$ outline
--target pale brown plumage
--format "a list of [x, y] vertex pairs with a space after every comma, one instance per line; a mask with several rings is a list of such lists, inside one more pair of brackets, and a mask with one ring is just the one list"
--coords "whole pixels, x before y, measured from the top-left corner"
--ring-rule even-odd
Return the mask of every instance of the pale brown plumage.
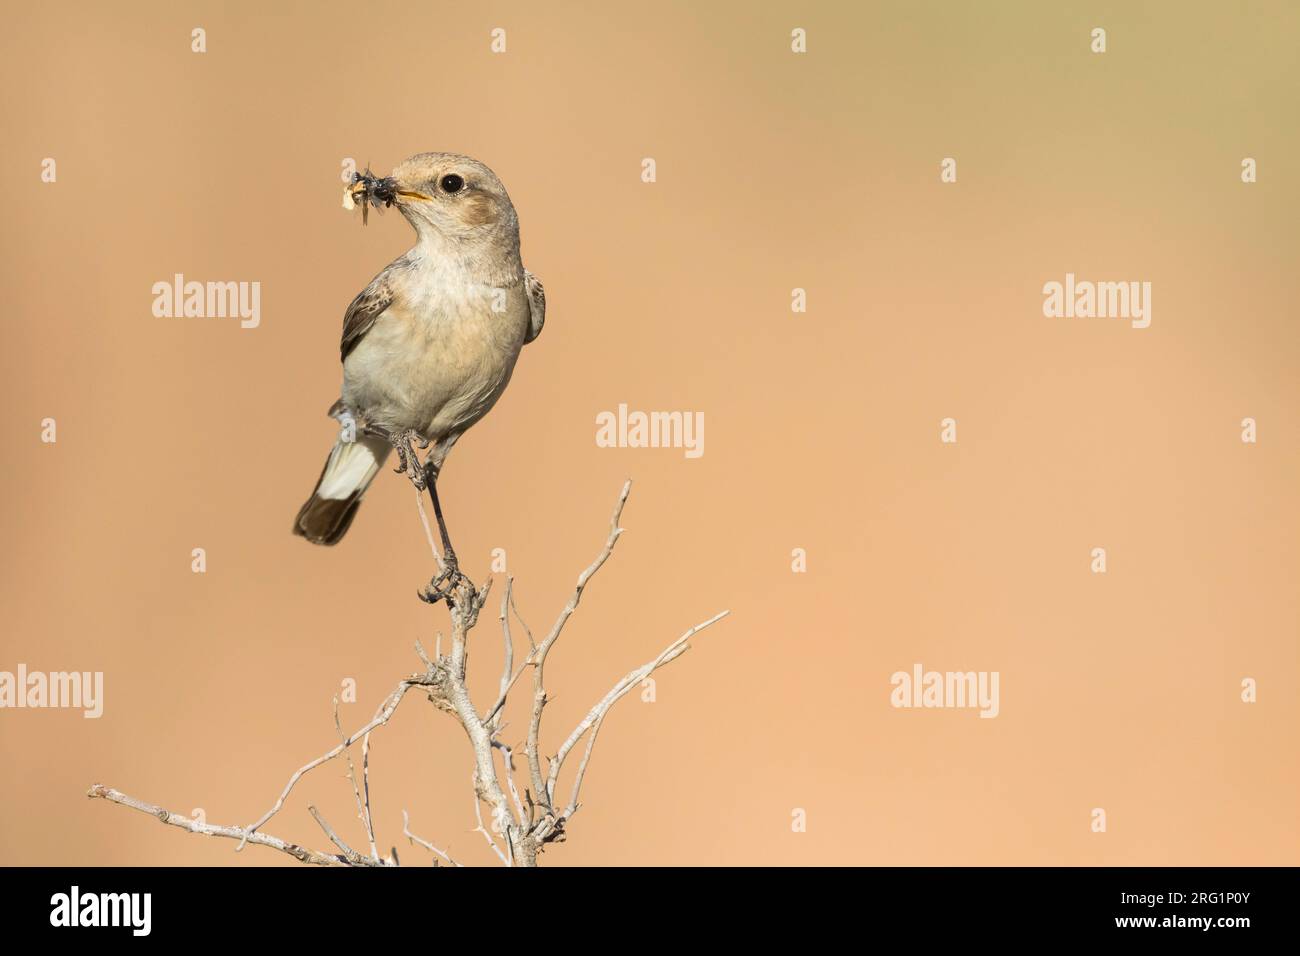
[[345, 313], [340, 349], [344, 370], [343, 394], [330, 412], [354, 432], [354, 440], [338, 440], [308, 501], [301, 508], [292, 530], [316, 544], [335, 544], [351, 525], [363, 494], [390, 450], [389, 442], [365, 433], [374, 428], [394, 436], [408, 432], [434, 445], [429, 457], [434, 476], [457, 439], [494, 406], [508, 383], [521, 347], [539, 336], [545, 321], [545, 295], [540, 280], [523, 268], [519, 255], [518, 220], [507, 193], [491, 169], [466, 156], [434, 153], [418, 155], [400, 165], [384, 183], [385, 194], [417, 231], [417, 244], [383, 270], [354, 299]]

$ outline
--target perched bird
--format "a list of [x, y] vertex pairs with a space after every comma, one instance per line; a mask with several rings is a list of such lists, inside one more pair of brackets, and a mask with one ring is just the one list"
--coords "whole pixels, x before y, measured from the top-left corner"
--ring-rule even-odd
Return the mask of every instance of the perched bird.
[[417, 243], [378, 274], [345, 310], [341, 346], [343, 377], [341, 395], [329, 413], [344, 424], [313, 492], [298, 513], [292, 530], [315, 544], [333, 545], [347, 532], [365, 492], [391, 450], [396, 449], [403, 469], [414, 466], [412, 445], [433, 446], [417, 484], [428, 486], [443, 539], [444, 561], [455, 574], [456, 565], [437, 498], [436, 479], [445, 457], [461, 435], [492, 408], [508, 384], [521, 348], [540, 334], [546, 313], [542, 283], [521, 265], [518, 217], [504, 186], [488, 166], [464, 155], [423, 152], [397, 166], [390, 177], [356, 176], [344, 199], [396, 207], [416, 231]]

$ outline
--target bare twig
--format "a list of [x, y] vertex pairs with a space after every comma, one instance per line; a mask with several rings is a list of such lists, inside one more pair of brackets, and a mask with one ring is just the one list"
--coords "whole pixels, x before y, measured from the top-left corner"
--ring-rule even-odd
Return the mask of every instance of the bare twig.
[[453, 859], [448, 852], [438, 848], [428, 841], [411, 832], [409, 828], [409, 817], [407, 811], [403, 809], [403, 832], [408, 840], [425, 848], [444, 859], [454, 867], [462, 867], [463, 865]]
[[538, 797], [549, 810], [551, 806], [551, 792], [543, 778], [540, 763], [539, 740], [543, 710], [548, 700], [544, 686], [544, 668], [546, 657], [560, 636], [565, 624], [578, 606], [587, 583], [609, 558], [623, 531], [618, 522], [631, 489], [631, 480], [625, 482], [611, 517], [609, 534], [601, 551], [591, 565], [579, 575], [574, 591], [552, 627], [550, 632], [537, 649], [534, 670], [534, 696], [532, 714], [526, 748], [532, 786]]
[[426, 651], [420, 639], [417, 636], [414, 646], [417, 654], [426, 667], [426, 671], [431, 674], [435, 669], [435, 664], [428, 656]]
[[503, 865], [510, 866], [511, 864], [505, 855], [497, 845], [483, 823], [481, 811], [481, 801], [476, 797], [474, 803], [475, 813], [477, 824], [475, 831], [481, 833], [484, 837], [487, 843], [501, 861]]
[[[496, 858], [507, 866], [534, 866], [544, 846], [565, 839], [565, 825], [581, 806], [579, 798], [597, 738], [610, 709], [642, 680], [689, 649], [690, 638], [727, 615], [726, 610], [691, 628], [646, 664], [628, 673], [593, 707], [565, 739], [543, 773], [540, 744], [543, 710], [553, 699], [546, 690], [544, 664], [580, 602], [586, 586], [611, 555], [624, 530], [618, 525], [632, 485], [626, 482], [612, 511], [607, 538], [593, 562], [580, 574], [568, 600], [545, 637], [538, 642], [517, 608], [512, 579], [508, 576], [498, 615], [502, 631], [503, 659], [494, 703], [481, 717], [470, 696], [466, 676], [469, 636], [487, 602], [493, 579], [477, 590], [463, 577], [450, 585], [446, 604], [450, 618], [449, 655], [443, 656], [443, 633], [439, 630], [432, 659], [418, 639], [414, 645], [425, 671], [402, 680], [381, 703], [371, 721], [350, 735], [344, 736], [338, 698], [334, 698], [334, 720], [340, 743], [335, 747], [292, 773], [272, 807], [249, 827], [216, 826], [195, 821], [97, 784], [88, 794], [147, 813], [172, 826], [238, 841], [237, 850], [250, 843], [268, 846], [311, 864], [380, 867], [400, 865], [395, 847], [386, 859], [378, 853], [369, 782], [370, 734], [388, 722], [412, 687], [420, 687], [434, 707], [455, 717], [470, 741], [475, 760], [472, 775], [476, 826]], [[313, 805], [307, 809], [339, 853], [326, 853], [305, 848], [259, 831], [282, 809], [301, 777], [342, 754], [369, 849], [368, 855], [350, 847]], [[533, 695], [524, 750], [530, 782], [521, 795], [514, 778], [514, 749], [499, 738], [505, 727], [503, 710], [514, 687], [528, 668], [533, 668]], [[555, 789], [567, 757], [586, 736], [586, 744], [574, 777], [568, 802], [560, 811], [555, 808]], [[448, 863], [460, 867], [450, 854], [410, 831], [408, 814], [403, 809], [403, 835]], [[511, 613], [527, 635], [530, 653], [516, 666]], [[444, 567], [418, 494], [419, 515], [440, 569]], [[501, 827], [500, 842], [483, 822], [483, 805], [490, 807], [494, 826]], [[359, 778], [349, 747], [361, 740], [361, 773]], [[496, 750], [502, 753], [501, 766], [496, 765]]]
[[[245, 830], [250, 834], [257, 831], [279, 811], [295, 785], [305, 774], [336, 757], [355, 741], [388, 721], [411, 686], [429, 682], [423, 678], [408, 678], [403, 680], [389, 697], [377, 716], [368, 724], [353, 734], [329, 752], [305, 764], [292, 774], [274, 805], [260, 818]], [[245, 841], [241, 841], [237, 850], [242, 848]]]
[[345, 860], [353, 866], [382, 866], [385, 864], [377, 858], [366, 857], [349, 847], [335, 832], [319, 812], [313, 804], [307, 808], [326, 835], [340, 850]]
[[527, 825], [527, 815], [514, 780], [513, 750], [508, 746], [502, 743], [497, 743], [498, 748], [502, 751], [503, 766], [506, 774], [507, 786], [513, 800], [517, 816], [516, 820], [522, 827]]
[[598, 734], [602, 726], [605, 714], [601, 714], [592, 726], [585, 750], [576, 772], [569, 802], [561, 815], [564, 820], [574, 815], [579, 808], [578, 797]]
[[499, 618], [503, 635], [503, 668], [500, 680], [499, 701], [485, 721], [495, 730], [499, 725], [499, 713], [512, 684], [513, 646], [509, 621], [509, 607], [513, 585], [513, 577], [507, 577], [506, 589], [503, 593]]
[[199, 834], [233, 839], [270, 847], [290, 855], [304, 863], [327, 866], [345, 863], [341, 857], [326, 854], [262, 833], [248, 833], [243, 828], [202, 823], [198, 821], [131, 797], [116, 790], [99, 784], [94, 784], [88, 789], [87, 797], [102, 799], [145, 813], [168, 825], [175, 826]]
[[371, 855], [378, 858], [378, 852], [375, 837], [370, 798], [369, 775], [369, 754], [371, 733], [367, 731], [362, 741], [362, 780], [364, 800], [364, 820], [370, 847]]
[[532, 664], [537, 651], [536, 646], [505, 685], [493, 707], [483, 718], [485, 724], [493, 721], [505, 704], [510, 691], [527, 668]]
[[[363, 754], [364, 796], [358, 782], [354, 763], [346, 743], [344, 745], [344, 755], [348, 770], [347, 774], [353, 789], [359, 816], [365, 828], [372, 857], [378, 859], [378, 853], [375, 841], [369, 801], [368, 772], [368, 749], [370, 736], [368, 732], [363, 739]], [[337, 732], [340, 740], [346, 742], [346, 737], [342, 728], [339, 712], [339, 698], [336, 694], [333, 700], [333, 714]]]
[[510, 600], [510, 608], [524, 630], [529, 642], [531, 648], [535, 651], [537, 646], [531, 630], [523, 618], [519, 611], [512, 591], [509, 596]]
[[[725, 617], [730, 612], [722, 611], [705, 621], [692, 627], [671, 644], [653, 660], [625, 675], [579, 723], [562, 745], [548, 768], [547, 790], [548, 802], [553, 801], [555, 785], [564, 762], [572, 748], [592, 726], [601, 722], [612, 706], [636, 685], [660, 667], [674, 660], [689, 649], [689, 640], [696, 634]], [[586, 762], [589, 757], [589, 751], [582, 763], [569, 804], [560, 818], [570, 817], [576, 812], [578, 795]]]

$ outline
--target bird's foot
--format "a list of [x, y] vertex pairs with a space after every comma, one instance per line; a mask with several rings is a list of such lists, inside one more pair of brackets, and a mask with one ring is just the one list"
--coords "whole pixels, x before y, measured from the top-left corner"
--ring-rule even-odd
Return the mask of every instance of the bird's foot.
[[455, 606], [458, 591], [466, 590], [472, 595], [476, 590], [473, 582], [459, 570], [457, 559], [454, 553], [449, 552], [445, 557], [443, 570], [434, 578], [418, 596], [424, 603], [435, 604], [446, 599], [449, 606]]
[[428, 469], [420, 460], [416, 448], [423, 450], [428, 448], [431, 442], [413, 429], [407, 429], [389, 438], [400, 460], [394, 473], [407, 474], [417, 490], [423, 491], [428, 485]]

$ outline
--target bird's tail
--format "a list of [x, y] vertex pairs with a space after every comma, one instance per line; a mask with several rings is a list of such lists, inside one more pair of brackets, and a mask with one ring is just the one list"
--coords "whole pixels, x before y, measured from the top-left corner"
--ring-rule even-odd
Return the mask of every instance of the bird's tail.
[[358, 437], [354, 442], [336, 441], [310, 498], [304, 503], [295, 520], [293, 532], [315, 544], [332, 545], [338, 542], [349, 528], [365, 491], [375, 476], [391, 449], [387, 441], [369, 437]]

